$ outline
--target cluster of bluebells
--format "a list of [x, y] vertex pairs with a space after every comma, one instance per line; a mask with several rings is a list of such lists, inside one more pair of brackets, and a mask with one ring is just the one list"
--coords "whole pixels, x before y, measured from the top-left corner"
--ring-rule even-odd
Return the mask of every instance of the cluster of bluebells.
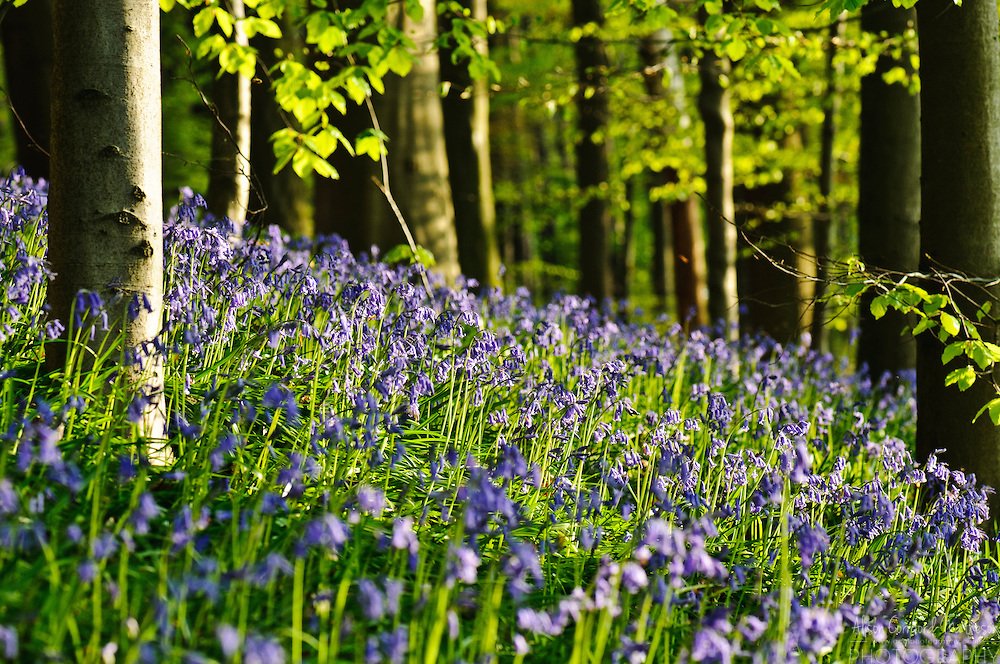
[[912, 436], [912, 386], [848, 374], [832, 357], [762, 339], [725, 340], [709, 329], [686, 333], [668, 321], [627, 322], [574, 295], [536, 304], [526, 290], [477, 292], [472, 281], [450, 286], [433, 279], [428, 293], [416, 269], [353, 254], [338, 237], [293, 242], [273, 228], [234, 239], [231, 224], [207, 216], [201, 197], [185, 191], [166, 225], [166, 307], [162, 337], [173, 466], [152, 465], [135, 437], [149, 394], [112, 395], [106, 385], [34, 383], [30, 368], [44, 339], [58, 329], [42, 309], [45, 282], [44, 245], [30, 239], [44, 230], [44, 190], [17, 176], [0, 188], [0, 271], [11, 286], [1, 293], [0, 450], [0, 660], [66, 656], [97, 661], [367, 661], [571, 661], [574, 652], [603, 661], [954, 661], [995, 652], [999, 578], [995, 542], [984, 533], [988, 489], [935, 459], [916, 463], [903, 442]]

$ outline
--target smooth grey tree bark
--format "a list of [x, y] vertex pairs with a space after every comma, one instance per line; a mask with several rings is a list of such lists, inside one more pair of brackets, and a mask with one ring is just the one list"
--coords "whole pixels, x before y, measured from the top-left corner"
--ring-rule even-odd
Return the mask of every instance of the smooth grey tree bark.
[[0, 37], [2, 41], [8, 100], [12, 108], [16, 156], [19, 163], [33, 178], [48, 178], [50, 169], [49, 158], [50, 132], [51, 78], [53, 49], [51, 4], [47, 0], [39, 1], [35, 0], [20, 7], [9, 7], [0, 22]]
[[[238, 229], [245, 223], [249, 208], [251, 175], [250, 164], [251, 140], [251, 80], [241, 74], [220, 73], [214, 80], [212, 88], [214, 121], [212, 129], [211, 165], [206, 199], [210, 211], [215, 215], [228, 217]], [[230, 13], [237, 19], [233, 28], [233, 42], [245, 47], [250, 45], [241, 20], [246, 14], [243, 0], [228, 0]]]
[[734, 123], [730, 103], [730, 95], [724, 80], [729, 75], [731, 66], [727, 58], [721, 57], [709, 48], [699, 60], [698, 68], [701, 85], [698, 98], [698, 106], [705, 130], [705, 171], [706, 191], [705, 196], [706, 258], [708, 293], [708, 312], [711, 323], [724, 322], [728, 327], [738, 319], [736, 261], [737, 234], [733, 196], [733, 173], [732, 154]]
[[[1000, 43], [996, 2], [966, 2], [960, 9], [950, 0], [921, 0], [917, 6], [921, 64], [921, 269], [959, 271], [971, 277], [996, 278], [1000, 273]], [[924, 458], [940, 447], [946, 450], [942, 457], [954, 466], [975, 473], [980, 482], [1000, 487], [1000, 430], [985, 415], [973, 425], [972, 418], [996, 393], [987, 380], [981, 380], [965, 392], [944, 384], [945, 377], [958, 363], [941, 364], [942, 346], [933, 335], [923, 334], [917, 338], [917, 450]], [[971, 300], [967, 315], [979, 304], [998, 295], [975, 286], [960, 287], [957, 293]], [[993, 317], [979, 329], [984, 339], [997, 342], [997, 326]], [[998, 493], [991, 497], [994, 518], [998, 504]]]
[[[146, 412], [141, 428], [146, 438], [162, 439], [164, 428], [162, 364], [158, 355], [147, 356], [142, 364], [128, 361], [133, 349], [148, 344], [161, 330], [163, 287], [163, 256], [161, 170], [161, 133], [158, 4], [147, 0], [55, 0], [54, 5], [54, 54], [52, 124], [52, 179], [49, 197], [49, 259], [56, 274], [48, 289], [52, 314], [70, 326], [75, 296], [82, 288], [99, 293], [109, 305], [109, 335], [123, 334], [120, 360], [133, 386], [150, 394], [155, 402]], [[47, 362], [55, 368], [61, 368], [60, 356], [66, 345], [57, 341], [46, 345]], [[139, 307], [134, 317], [126, 314], [130, 303], [144, 295], [150, 308]]]
[[[431, 251], [436, 261], [436, 271], [453, 280], [460, 272], [454, 212], [449, 178], [443, 115], [439, 93], [439, 59], [433, 48], [437, 35], [436, 3], [432, 0], [420, 0], [424, 12], [419, 22], [402, 11], [402, 7], [390, 5], [389, 18], [419, 47], [412, 69], [406, 77], [388, 76], [385, 80], [385, 94], [375, 100], [378, 119], [389, 138], [388, 157], [389, 188], [417, 244]], [[398, 221], [387, 204], [374, 207], [382, 212], [375, 222], [380, 236], [391, 240], [382, 244], [384, 248], [405, 242]]]
[[[463, 274], [476, 279], [485, 288], [499, 285], [500, 260], [496, 234], [496, 211], [493, 193], [489, 133], [489, 81], [481, 78], [473, 80], [465, 60], [456, 61], [454, 48], [442, 47], [439, 51], [441, 80], [449, 85], [442, 101], [445, 139], [448, 158], [450, 183], [454, 207], [459, 259]], [[460, 0], [459, 5], [469, 10], [473, 20], [484, 21], [487, 17], [487, 0]], [[486, 39], [476, 39], [473, 46], [484, 56], [487, 52]], [[448, 15], [442, 15], [442, 21], [449, 20]], [[441, 25], [443, 31], [451, 26]]]
[[[607, 86], [608, 59], [603, 42], [598, 35], [587, 31], [575, 44], [576, 65], [579, 88], [576, 98], [580, 136], [576, 145], [576, 176], [583, 200], [578, 219], [579, 231], [579, 290], [599, 301], [614, 295], [613, 247], [612, 236], [613, 222], [607, 198], [607, 186], [609, 179], [609, 149], [605, 135], [609, 117]], [[574, 27], [603, 26], [604, 18], [600, 0], [572, 0], [572, 20]]]
[[[863, 261], [871, 267], [905, 273], [916, 270], [919, 262], [920, 241], [921, 185], [920, 98], [903, 85], [886, 83], [882, 75], [896, 66], [909, 67], [907, 56], [900, 61], [887, 53], [878, 58], [875, 72], [861, 79], [858, 224], [859, 228], [859, 252]], [[888, 372], [894, 374], [916, 366], [916, 345], [911, 335], [905, 332], [909, 323], [901, 313], [891, 311], [877, 321], [870, 313], [871, 294], [860, 303], [860, 334], [858, 346], [858, 363], [867, 365], [872, 376], [877, 378]], [[866, 5], [862, 10], [862, 29], [868, 32], [897, 38], [916, 24], [916, 10], [896, 9], [885, 3]]]
[[[435, 271], [450, 280], [458, 276], [460, 270], [444, 133], [442, 108], [439, 93], [439, 59], [433, 48], [437, 35], [436, 7], [431, 0], [421, 0], [424, 14], [419, 22], [404, 13], [402, 5], [390, 5], [387, 20], [400, 29], [416, 44], [418, 49], [412, 69], [405, 78], [389, 74], [384, 79], [385, 93], [371, 99], [379, 129], [388, 136], [388, 182], [384, 179], [381, 167], [366, 157], [352, 158], [343, 150], [334, 151], [331, 162], [341, 176], [338, 181], [317, 181], [314, 196], [317, 234], [337, 233], [346, 239], [354, 251], [367, 251], [375, 244], [383, 251], [407, 242], [400, 223], [376, 181], [389, 189], [417, 245], [431, 251], [436, 261]], [[337, 120], [338, 128], [351, 139], [374, 126], [368, 107], [349, 104], [347, 115]]]

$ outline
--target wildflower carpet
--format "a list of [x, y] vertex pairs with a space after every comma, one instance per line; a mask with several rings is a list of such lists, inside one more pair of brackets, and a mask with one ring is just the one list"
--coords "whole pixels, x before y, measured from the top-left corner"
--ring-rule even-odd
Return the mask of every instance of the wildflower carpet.
[[[91, 368], [47, 376], [41, 366], [43, 343], [61, 328], [45, 314], [45, 189], [15, 172], [0, 188], [0, 657], [21, 661], [188, 662], [475, 662], [986, 661], [997, 656], [997, 541], [985, 535], [986, 489], [938, 462], [916, 463], [908, 450], [914, 423], [912, 387], [847, 374], [835, 358], [761, 339], [724, 340], [707, 331], [684, 332], [668, 322], [629, 323], [604, 314], [589, 301], [564, 295], [538, 307], [525, 291], [482, 294], [433, 282], [427, 293], [415, 269], [352, 255], [338, 238], [292, 243], [275, 230], [235, 243], [189, 191], [173, 211], [166, 230], [167, 306], [162, 337], [173, 466], [153, 466], [143, 457], [136, 426], [147, 397], [129, 392], [116, 366], [98, 359]], [[73, 343], [84, 343], [89, 325], [103, 326], [99, 297], [81, 296]]]

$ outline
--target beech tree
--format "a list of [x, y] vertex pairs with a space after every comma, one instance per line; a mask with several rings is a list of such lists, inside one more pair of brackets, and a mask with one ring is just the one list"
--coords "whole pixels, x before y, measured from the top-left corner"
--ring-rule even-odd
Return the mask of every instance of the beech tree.
[[[496, 211], [494, 201], [489, 140], [489, 81], [484, 72], [473, 78], [468, 62], [471, 56], [486, 57], [487, 41], [484, 34], [467, 44], [448, 44], [439, 50], [441, 79], [446, 88], [442, 100], [445, 139], [449, 166], [449, 177], [454, 207], [459, 258], [463, 274], [478, 280], [485, 287], [498, 286], [500, 261], [496, 235]], [[485, 22], [487, 18], [487, 0], [460, 0], [458, 5], [477, 21]], [[441, 32], [447, 31], [453, 18], [444, 13], [441, 17]]]
[[[1000, 40], [996, 2], [966, 2], [958, 8], [952, 0], [921, 0], [917, 5], [919, 46], [921, 54], [921, 176], [920, 271], [958, 272], [972, 279], [1000, 276]], [[974, 416], [996, 393], [988, 381], [980, 380], [964, 391], [944, 383], [953, 366], [942, 363], [942, 346], [933, 335], [923, 334], [917, 338], [917, 450], [924, 458], [938, 449], [945, 449], [944, 458], [953, 465], [975, 473], [980, 481], [995, 487], [1000, 486], [1000, 429], [984, 416], [973, 425]], [[952, 292], [973, 321], [975, 310], [998, 294], [968, 282]], [[980, 334], [987, 341], [997, 342], [996, 318], [987, 317], [981, 325]], [[998, 508], [998, 494], [992, 494], [991, 507]], [[936, 279], [926, 285], [941, 288]]]
[[[132, 361], [132, 350], [149, 344], [160, 331], [162, 311], [163, 267], [159, 45], [159, 7], [147, 0], [55, 0], [53, 16], [54, 54], [51, 141], [51, 184], [49, 196], [49, 260], [55, 274], [48, 291], [52, 314], [71, 327], [76, 295], [81, 289], [98, 293], [108, 306], [111, 338], [121, 333], [123, 346], [118, 358], [135, 386], [150, 394], [153, 400], [141, 427], [148, 438], [163, 437], [162, 364], [155, 355], [140, 363]], [[61, 369], [63, 343], [54, 341], [45, 348], [49, 364]]]
[[[210, 210], [218, 216], [226, 216], [238, 226], [245, 222], [250, 203], [251, 174], [250, 167], [251, 135], [251, 79], [244, 70], [230, 73], [221, 70], [215, 78], [212, 88], [214, 122], [212, 134], [212, 155], [206, 199]], [[245, 48], [249, 48], [249, 40], [244, 28], [246, 15], [243, 0], [229, 0], [231, 13], [235, 20], [231, 28], [231, 37], [236, 44]]]
[[706, 245], [706, 258], [708, 293], [708, 314], [712, 322], [734, 323], [737, 317], [736, 249], [737, 241], [733, 195], [733, 170], [732, 155], [734, 124], [726, 78], [730, 72], [730, 63], [728, 59], [717, 54], [713, 48], [707, 48], [699, 61], [699, 76], [701, 84], [698, 100], [698, 106], [704, 126], [705, 172], [706, 193], [705, 198], [707, 238]]
[[[421, 12], [412, 15], [397, 7], [389, 9], [388, 20], [417, 46], [411, 70], [404, 76], [389, 76], [385, 82], [385, 94], [373, 99], [382, 130], [390, 137], [388, 157], [389, 186], [405, 220], [409, 224], [416, 244], [429, 250], [434, 256], [438, 271], [451, 279], [459, 275], [459, 260], [445, 140], [443, 114], [439, 92], [439, 58], [432, 48], [437, 36], [437, 19], [434, 0], [420, 0]], [[382, 243], [383, 248], [405, 242], [398, 219], [385, 203], [375, 209], [377, 215], [373, 222], [381, 225], [390, 241]]]
[[[858, 223], [859, 227], [859, 250], [862, 260], [878, 268], [911, 273], [918, 268], [920, 237], [920, 98], [903, 84], [886, 82], [883, 76], [897, 67], [909, 68], [909, 58], [896, 59], [887, 51], [879, 55], [874, 72], [862, 78], [861, 90]], [[915, 346], [912, 336], [905, 332], [907, 321], [902, 314], [892, 311], [877, 321], [869, 311], [870, 294], [861, 304], [858, 363], [867, 365], [873, 377], [915, 367]], [[895, 8], [886, 3], [872, 3], [862, 8], [862, 29], [879, 39], [891, 37], [898, 39], [916, 24], [916, 10]]]
[[603, 42], [595, 32], [605, 21], [600, 0], [572, 0], [573, 25], [582, 29], [582, 34], [575, 45], [577, 73], [579, 88], [576, 98], [580, 136], [576, 145], [576, 174], [583, 201], [579, 214], [579, 247], [580, 291], [600, 301], [614, 293], [612, 261], [612, 219], [608, 205], [606, 188], [609, 178], [609, 158], [605, 133], [609, 118], [607, 91], [607, 73], [608, 61]]
[[[652, 274], [653, 287], [662, 307], [666, 308], [668, 284], [672, 283], [676, 306], [677, 318], [695, 326], [703, 324], [705, 304], [701, 294], [704, 255], [698, 201], [694, 196], [668, 202], [654, 195], [652, 190], [678, 181], [677, 169], [666, 167], [656, 171], [651, 169], [649, 173], [649, 216], [653, 239]], [[640, 43], [639, 54], [644, 67], [643, 76], [644, 87], [651, 101], [668, 98], [681, 114], [681, 125], [687, 124], [687, 104], [679, 58], [674, 50], [667, 47], [674, 38], [670, 31], [661, 29], [643, 38]], [[663, 84], [663, 71], [669, 72], [671, 85], [668, 91]]]

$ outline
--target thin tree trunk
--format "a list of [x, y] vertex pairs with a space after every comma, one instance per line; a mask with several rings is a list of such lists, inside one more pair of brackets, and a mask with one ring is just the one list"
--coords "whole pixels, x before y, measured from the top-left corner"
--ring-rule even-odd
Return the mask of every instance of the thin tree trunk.
[[[918, 5], [918, 26], [921, 55], [921, 270], [945, 269], [976, 277], [995, 278], [1000, 272], [1000, 48], [997, 31], [999, 20], [995, 2], [966, 2], [960, 9], [950, 0], [922, 0]], [[945, 375], [960, 364], [956, 361], [946, 366], [941, 363], [942, 346], [932, 334], [922, 334], [917, 342], [917, 452], [925, 458], [939, 448], [945, 449], [944, 457], [951, 465], [974, 473], [981, 483], [1000, 487], [1000, 431], [986, 415], [972, 425], [974, 414], [996, 394], [988, 380], [980, 380], [965, 392], [944, 384]], [[959, 287], [956, 292], [972, 301], [964, 310], [975, 321], [973, 309], [986, 300], [995, 300], [996, 292], [984, 293], [979, 287]], [[997, 342], [997, 327], [992, 316], [979, 329], [983, 339]], [[999, 494], [990, 496], [995, 518]]]
[[[445, 138], [449, 165], [449, 175], [455, 213], [459, 260], [464, 274], [475, 279], [485, 288], [499, 285], [499, 256], [496, 237], [496, 211], [494, 202], [489, 144], [489, 82], [485, 79], [472, 80], [465, 60], [456, 62], [454, 48], [441, 48], [439, 52], [442, 81], [449, 83], [448, 91], [442, 100]], [[473, 19], [482, 21], [487, 18], [486, 0], [460, 0], [460, 6], [469, 10]], [[473, 46], [484, 56], [487, 51], [486, 39], [476, 39]]]
[[[653, 241], [652, 254], [652, 274], [653, 290], [662, 309], [666, 311], [669, 305], [669, 295], [675, 279], [673, 271], [673, 263], [671, 259], [674, 254], [670, 228], [672, 216], [669, 205], [661, 198], [655, 198], [650, 194], [649, 211], [649, 218]], [[649, 178], [652, 184], [648, 190], [667, 184], [666, 172], [655, 173], [649, 172]]]
[[[913, 272], [919, 264], [921, 187], [920, 98], [901, 84], [888, 85], [881, 76], [896, 66], [908, 67], [909, 57], [898, 59], [884, 53], [878, 60], [875, 71], [861, 80], [861, 90], [858, 225], [859, 229], [859, 252], [863, 261], [873, 267], [900, 272]], [[858, 365], [867, 365], [872, 376], [879, 377], [886, 372], [897, 374], [916, 365], [916, 345], [912, 337], [905, 331], [910, 322], [898, 312], [891, 311], [880, 320], [875, 320], [869, 310], [872, 294], [861, 301]], [[884, 4], [866, 5], [862, 11], [862, 28], [867, 32], [899, 36], [915, 24], [916, 10], [896, 9]]]
[[[283, 115], [266, 76], [262, 76], [262, 81], [251, 84], [250, 152], [253, 156], [250, 200], [249, 204], [254, 223], [275, 224], [293, 236], [312, 236], [314, 232], [313, 217], [310, 202], [309, 184], [288, 167], [274, 174], [276, 161], [270, 141], [271, 134], [294, 122], [294, 117]], [[302, 38], [287, 11], [280, 20], [282, 35], [278, 41], [264, 37], [257, 37], [251, 40], [251, 45], [258, 49], [258, 57], [266, 60], [265, 54], [276, 45], [285, 51], [301, 51]], [[328, 178], [316, 178], [326, 183]], [[338, 147], [338, 152], [347, 152]], [[344, 133], [353, 140], [354, 136]]]
[[708, 313], [712, 323], [723, 323], [729, 326], [736, 321], [737, 313], [736, 255], [737, 235], [734, 216], [732, 151], [734, 126], [729, 93], [721, 79], [730, 73], [729, 59], [720, 57], [709, 48], [699, 61], [699, 75], [701, 83], [698, 104], [705, 131], [706, 192], [705, 197], [707, 240], [706, 254], [708, 293]]
[[826, 300], [826, 286], [830, 277], [829, 266], [834, 209], [831, 203], [835, 166], [834, 146], [837, 133], [837, 117], [840, 111], [839, 79], [843, 68], [836, 63], [836, 52], [845, 27], [842, 19], [830, 26], [826, 65], [827, 83], [823, 101], [824, 117], [821, 130], [820, 171], [819, 185], [821, 200], [818, 213], [813, 219], [813, 243], [816, 260], [816, 280], [814, 284], [811, 335], [812, 349], [823, 350], [827, 347], [826, 321], [827, 315]]
[[620, 240], [614, 256], [614, 268], [615, 298], [621, 301], [627, 300], [630, 294], [629, 285], [630, 276], [633, 272], [635, 259], [634, 234], [635, 221], [632, 204], [635, 188], [635, 180], [634, 175], [624, 182], [626, 206], [620, 220]]
[[[208, 190], [206, 197], [209, 209], [215, 215], [228, 217], [238, 229], [244, 224], [249, 207], [250, 190], [251, 110], [251, 80], [242, 75], [222, 73], [214, 79], [212, 90], [214, 121], [212, 129], [212, 148]], [[245, 16], [244, 0], [229, 0], [231, 13], [237, 20], [233, 29], [233, 42], [246, 48], [249, 43], [241, 21]]]
[[[584, 202], [579, 214], [579, 245], [580, 291], [600, 301], [613, 295], [614, 285], [612, 262], [612, 236], [613, 224], [608, 202], [606, 189], [609, 178], [609, 161], [607, 141], [604, 137], [609, 118], [607, 91], [607, 71], [608, 61], [603, 42], [595, 34], [585, 34], [575, 44], [577, 75], [580, 89], [576, 97], [578, 124], [581, 135], [576, 145], [576, 177]], [[604, 21], [600, 0], [572, 0], [573, 25], [580, 27], [589, 25], [602, 26]]]
[[[130, 361], [133, 349], [149, 343], [161, 330], [163, 275], [160, 92], [158, 6], [146, 0], [56, 0], [54, 7], [54, 56], [52, 122], [52, 183], [49, 198], [49, 259], [57, 275], [48, 288], [52, 314], [71, 327], [74, 298], [82, 288], [99, 293], [109, 305], [110, 338], [122, 332], [124, 345], [120, 358], [133, 385], [153, 395], [154, 403], [146, 413], [141, 427], [146, 438], [162, 439], [164, 428], [162, 359], [157, 356], [147, 357], [141, 365]], [[46, 346], [47, 361], [54, 370], [61, 367], [66, 345], [56, 341]], [[131, 302], [144, 295], [150, 308], [140, 307], [133, 317], [126, 314]]]
[[[559, 264], [559, 242], [556, 215], [552, 214], [542, 215], [538, 220], [537, 241], [537, 257], [540, 262], [550, 266]], [[534, 122], [530, 132], [533, 137], [536, 161], [533, 162], [540, 173], [546, 178], [553, 168], [551, 152], [548, 141], [550, 134], [557, 142], [560, 128], [557, 122], [548, 121]]]
[[[649, 171], [647, 181], [647, 193], [649, 201], [649, 217], [653, 240], [652, 255], [652, 276], [653, 290], [662, 309], [667, 310], [670, 287], [674, 282], [671, 258], [673, 251], [670, 229], [671, 216], [669, 205], [658, 196], [654, 196], [653, 191], [669, 184], [670, 173], [664, 169], [659, 171]], [[639, 54], [644, 67], [643, 77], [646, 93], [653, 102], [664, 97], [663, 75], [661, 69], [666, 66], [667, 44], [670, 34], [667, 30], [661, 29], [643, 38], [640, 43]], [[678, 309], [678, 319], [683, 318]]]
[[0, 35], [2, 39], [8, 101], [11, 105], [17, 160], [29, 175], [36, 178], [49, 178], [49, 165], [51, 84], [53, 49], [51, 4], [46, 0], [35, 0], [20, 7], [8, 9], [0, 24]]
[[675, 276], [675, 291], [678, 319], [690, 328], [705, 324], [705, 306], [701, 293], [701, 286], [703, 279], [701, 272], [700, 257], [704, 255], [704, 248], [700, 231], [699, 206], [694, 198], [672, 202], [669, 207], [670, 225], [673, 242], [673, 272]]

